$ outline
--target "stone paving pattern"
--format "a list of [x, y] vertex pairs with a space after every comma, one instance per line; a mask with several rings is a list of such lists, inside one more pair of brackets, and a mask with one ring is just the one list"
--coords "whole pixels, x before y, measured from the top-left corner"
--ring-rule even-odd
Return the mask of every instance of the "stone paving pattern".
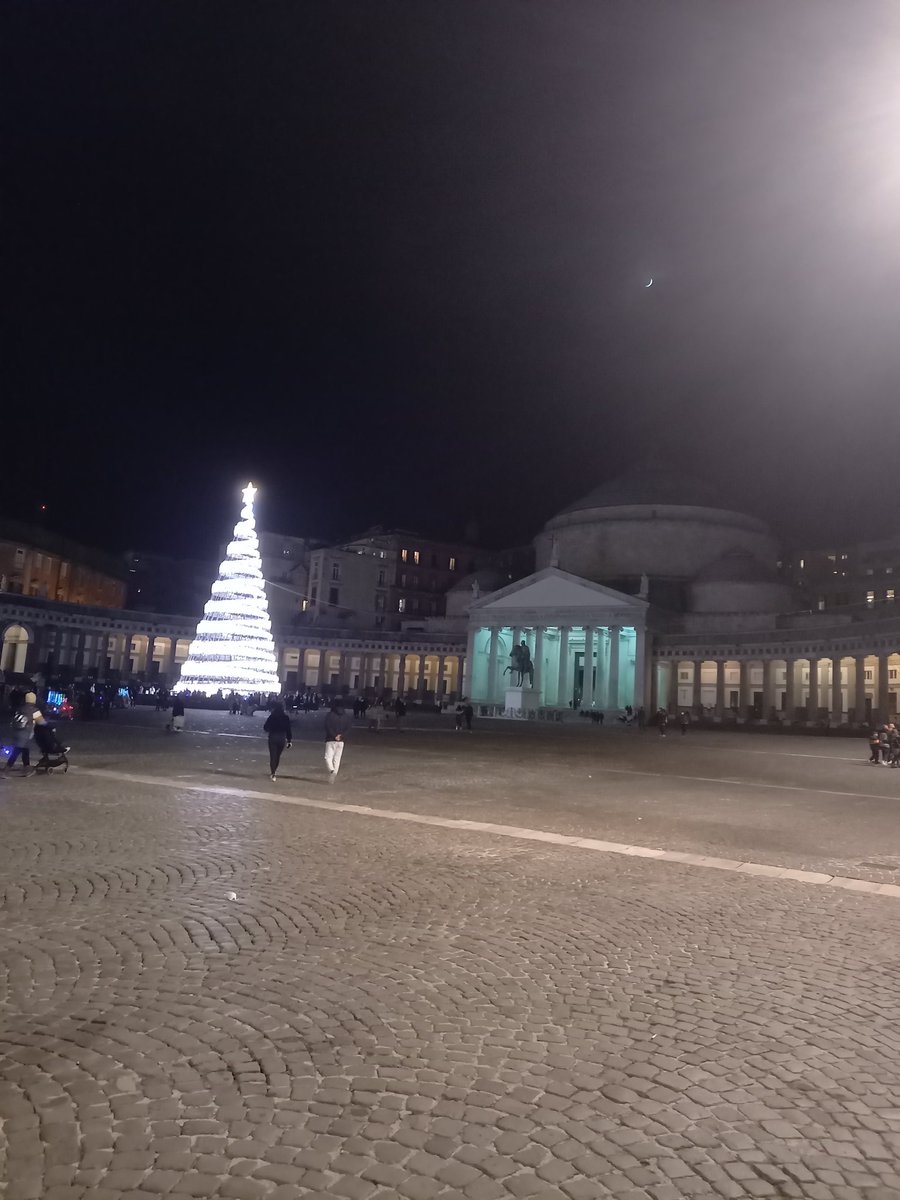
[[[69, 776], [1, 782], [0, 1156], [5, 1200], [220, 1196], [246, 1200], [316, 1196], [356, 1200], [545, 1197], [549, 1200], [678, 1200], [682, 1196], [900, 1199], [900, 902], [492, 837], [151, 786], [122, 786], [72, 771]], [[96, 765], [165, 773], [197, 756], [200, 739], [122, 754], [121, 732], [99, 731], [82, 757]], [[228, 754], [262, 765], [262, 746], [220, 738]], [[312, 740], [295, 748], [311, 780], [319, 750]], [[461, 748], [428, 750], [451, 776]], [[361, 777], [368, 750], [361, 738], [346, 755]], [[326, 794], [356, 801], [350, 773]], [[566, 806], [562, 788], [545, 800], [549, 812]], [[499, 779], [507, 750], [491, 750]]]

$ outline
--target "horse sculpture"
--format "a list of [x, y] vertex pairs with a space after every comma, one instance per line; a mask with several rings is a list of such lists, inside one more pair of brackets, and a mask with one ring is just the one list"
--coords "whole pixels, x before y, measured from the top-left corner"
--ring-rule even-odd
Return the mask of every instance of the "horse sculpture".
[[514, 646], [510, 654], [511, 663], [505, 668], [504, 674], [516, 675], [515, 686], [523, 687], [526, 676], [528, 680], [528, 686], [533, 688], [534, 672], [534, 667], [527, 644], [523, 640], [519, 646]]

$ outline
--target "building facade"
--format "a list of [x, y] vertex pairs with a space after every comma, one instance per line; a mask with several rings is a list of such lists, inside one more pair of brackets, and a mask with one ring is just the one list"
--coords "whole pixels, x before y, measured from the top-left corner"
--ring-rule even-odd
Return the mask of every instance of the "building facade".
[[0, 593], [28, 596], [71, 603], [115, 607], [124, 606], [126, 595], [126, 574], [124, 566], [114, 558], [42, 529], [4, 519], [0, 524]]
[[437, 541], [411, 531], [376, 527], [343, 544], [320, 548], [310, 555], [308, 604], [304, 608], [310, 622], [364, 629], [398, 630], [445, 615], [447, 593], [464, 574], [496, 565], [501, 555], [468, 544]]
[[[628, 472], [551, 519], [534, 541], [537, 570], [511, 581], [507, 562], [487, 552], [427, 540], [402, 531], [374, 531], [340, 547], [309, 550], [309, 597], [325, 598], [313, 611], [292, 607], [272, 621], [284, 689], [387, 692], [428, 700], [468, 696], [489, 714], [507, 713], [512, 648], [524, 642], [534, 667], [532, 695], [536, 712], [557, 716], [578, 711], [616, 714], [625, 708], [685, 710], [714, 721], [858, 725], [891, 719], [900, 709], [900, 616], [889, 601], [810, 608], [805, 588], [792, 585], [790, 562], [763, 521], [739, 512], [705, 486], [657, 467]], [[173, 685], [196, 627], [196, 618], [152, 614], [6, 592], [0, 596], [0, 665], [6, 670], [132, 675]], [[886, 544], [866, 543], [824, 556], [832, 571], [843, 561], [893, 576], [893, 554]], [[420, 599], [420, 615], [407, 612], [414, 596]], [[350, 616], [342, 623], [333, 616], [346, 606]]]
[[[133, 679], [173, 687], [196, 630], [197, 618], [183, 617], [71, 605], [25, 597], [0, 596], [0, 670], [54, 676]], [[385, 692], [423, 701], [455, 698], [461, 693], [465, 640], [434, 634], [394, 634], [383, 631], [361, 632], [320, 628], [296, 630], [274, 628], [280, 678], [286, 691], [297, 692], [310, 688], [332, 693]]]

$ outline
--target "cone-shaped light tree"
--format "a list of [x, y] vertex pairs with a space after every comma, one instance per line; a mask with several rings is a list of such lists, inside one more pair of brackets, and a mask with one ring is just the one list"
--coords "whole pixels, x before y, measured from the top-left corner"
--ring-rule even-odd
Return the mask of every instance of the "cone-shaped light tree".
[[233, 535], [192, 642], [176, 688], [212, 695], [219, 691], [244, 695], [281, 691], [255, 523], [253, 504], [256, 488], [250, 483], [243, 490], [243, 507]]

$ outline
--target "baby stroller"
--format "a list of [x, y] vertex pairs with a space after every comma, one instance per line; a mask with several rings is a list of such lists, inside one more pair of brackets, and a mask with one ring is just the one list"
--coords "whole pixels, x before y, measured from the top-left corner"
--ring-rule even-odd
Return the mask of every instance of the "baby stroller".
[[47, 724], [36, 724], [34, 728], [34, 739], [43, 756], [34, 765], [34, 771], [42, 773], [52, 773], [55, 769], [62, 768], [65, 773], [68, 769], [68, 761], [67, 754], [69, 747], [62, 744], [57, 737], [54, 728]]

